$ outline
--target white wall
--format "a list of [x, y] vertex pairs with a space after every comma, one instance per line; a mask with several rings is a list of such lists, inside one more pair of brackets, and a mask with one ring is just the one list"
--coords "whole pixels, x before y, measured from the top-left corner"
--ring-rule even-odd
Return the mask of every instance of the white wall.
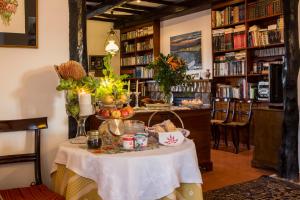
[[[87, 44], [88, 54], [91, 55], [106, 55], [105, 48], [105, 43], [108, 33], [113, 26], [113, 24], [108, 22], [102, 22], [98, 21], [88, 20], [87, 23]], [[120, 53], [117, 53], [112, 59], [112, 65], [114, 69], [115, 73], [119, 74], [120, 72]], [[120, 32], [117, 30], [115, 30], [118, 38], [120, 38]]]
[[[50, 170], [57, 148], [58, 144], [67, 138], [67, 120], [65, 112], [63, 95], [54, 89], [58, 83], [58, 79], [53, 68], [53, 64], [59, 64], [68, 60], [69, 56], [69, 41], [68, 4], [68, 0], [39, 0], [38, 10], [39, 44], [39, 49], [19, 48], [0, 48], [0, 120], [24, 118], [48, 116], [49, 129], [42, 132], [42, 145], [41, 149], [42, 153], [42, 174], [44, 183], [49, 185], [50, 181]], [[19, 186], [28, 186], [34, 179], [33, 168], [33, 164], [19, 164], [15, 165], [0, 166], [0, 189]], [[31, 134], [13, 133], [0, 133], [0, 155], [5, 155], [11, 153], [19, 153], [28, 152], [33, 144], [29, 139]]]
[[161, 31], [160, 42], [160, 47], [162, 54], [166, 54], [170, 53], [170, 37], [196, 31], [202, 31], [202, 60], [203, 68], [201, 71], [201, 76], [204, 77], [204, 73], [202, 73], [208, 69], [212, 70], [212, 49], [211, 26], [211, 13], [210, 15], [211, 10], [206, 10], [200, 12], [176, 18], [161, 22], [161, 26], [160, 31]]

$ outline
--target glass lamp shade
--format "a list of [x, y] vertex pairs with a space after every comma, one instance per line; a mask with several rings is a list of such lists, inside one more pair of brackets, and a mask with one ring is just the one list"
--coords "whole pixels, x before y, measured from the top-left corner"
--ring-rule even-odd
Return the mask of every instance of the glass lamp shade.
[[109, 40], [108, 43], [105, 48], [105, 51], [113, 55], [114, 55], [119, 51], [119, 47], [118, 46], [114, 40]]

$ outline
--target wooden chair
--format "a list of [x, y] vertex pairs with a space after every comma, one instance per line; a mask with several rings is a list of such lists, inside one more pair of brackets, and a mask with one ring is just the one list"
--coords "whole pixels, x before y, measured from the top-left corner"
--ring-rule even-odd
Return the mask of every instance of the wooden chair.
[[[219, 128], [222, 124], [228, 120], [230, 104], [231, 100], [227, 98], [221, 99], [219, 98], [215, 98], [213, 101], [212, 106], [211, 119], [210, 123], [211, 125], [211, 130], [212, 136], [214, 140], [214, 148], [218, 148], [220, 139], [220, 130]], [[227, 144], [227, 137], [225, 140]]]
[[250, 150], [250, 124], [252, 116], [252, 108], [253, 102], [250, 100], [245, 101], [241, 100], [236, 100], [234, 103], [234, 109], [233, 113], [232, 118], [229, 122], [225, 122], [221, 125], [223, 126], [227, 129], [228, 128], [232, 130], [232, 139], [235, 149], [235, 153], [239, 153], [240, 134], [240, 130], [243, 129], [246, 131], [246, 142], [248, 150]]
[[33, 182], [30, 187], [10, 189], [6, 190], [0, 190], [0, 199], [3, 200], [63, 200], [64, 198], [57, 194], [49, 190], [46, 186], [42, 184], [41, 172], [40, 157], [40, 139], [41, 129], [47, 129], [47, 118], [45, 117], [43, 118], [24, 119], [18, 120], [12, 120], [0, 121], [0, 133], [5, 132], [28, 131], [34, 131], [35, 137], [35, 144], [34, 153], [22, 154], [9, 155], [5, 156], [0, 156], [0, 165], [7, 164], [25, 162], [34, 162], [35, 180], [34, 184]]

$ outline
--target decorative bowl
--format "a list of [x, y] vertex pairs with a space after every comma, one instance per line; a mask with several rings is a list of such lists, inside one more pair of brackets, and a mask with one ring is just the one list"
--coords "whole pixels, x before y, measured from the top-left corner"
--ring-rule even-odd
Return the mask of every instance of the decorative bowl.
[[158, 134], [158, 139], [160, 144], [167, 146], [177, 146], [181, 144], [182, 144], [185, 138], [181, 131], [175, 131], [173, 132], [162, 132]]
[[102, 120], [113, 119], [128, 119], [132, 117], [135, 113], [132, 107], [128, 106], [118, 105], [115, 104], [111, 105], [106, 105], [100, 104], [96, 109], [96, 116], [97, 118]]

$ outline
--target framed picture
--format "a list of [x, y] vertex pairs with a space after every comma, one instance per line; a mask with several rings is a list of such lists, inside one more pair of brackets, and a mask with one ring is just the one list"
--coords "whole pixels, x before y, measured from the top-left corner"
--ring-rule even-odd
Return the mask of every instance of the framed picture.
[[38, 47], [38, 0], [0, 0], [0, 47], [15, 47], [34, 48]]
[[188, 66], [188, 71], [187, 73], [191, 75], [196, 79], [200, 79], [200, 70], [202, 69], [202, 65], [201, 44], [201, 36], [202, 36], [200, 31], [189, 33], [171, 37], [170, 40], [170, 47], [171, 53], [181, 58], [185, 61]]
[[95, 77], [102, 77], [103, 75], [102, 71], [104, 68], [104, 60], [103, 60], [105, 56], [103, 55], [90, 55], [89, 58], [89, 70], [87, 71], [92, 72], [93, 72]]

